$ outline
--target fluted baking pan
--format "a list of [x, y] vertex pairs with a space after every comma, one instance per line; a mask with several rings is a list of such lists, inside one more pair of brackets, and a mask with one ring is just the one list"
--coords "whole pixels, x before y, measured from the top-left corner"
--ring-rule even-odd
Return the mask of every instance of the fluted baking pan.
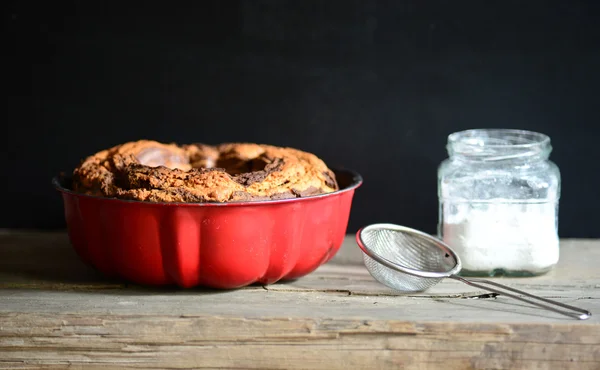
[[227, 289], [242, 287], [253, 283], [270, 284], [283, 279], [295, 279], [310, 273], [333, 257], [339, 249], [345, 236], [355, 189], [362, 184], [362, 176], [352, 171], [335, 171], [340, 187], [339, 191], [310, 197], [278, 200], [229, 203], [154, 203], [84, 195], [70, 190], [70, 178], [60, 176], [53, 179], [53, 184], [62, 194], [69, 237], [72, 245], [82, 260], [107, 276], [145, 285], [177, 285], [183, 287], [202, 286]]

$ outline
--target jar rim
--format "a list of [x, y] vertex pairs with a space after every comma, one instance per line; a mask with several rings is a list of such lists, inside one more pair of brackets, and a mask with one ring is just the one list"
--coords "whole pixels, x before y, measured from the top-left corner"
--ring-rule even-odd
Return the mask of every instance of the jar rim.
[[517, 129], [507, 129], [485, 128], [483, 129], [472, 129], [456, 132], [449, 135], [447, 148], [450, 156], [459, 156], [466, 159], [492, 161], [522, 158], [529, 158], [540, 156], [547, 158], [552, 149], [549, 136], [541, 133], [527, 130]]
[[[486, 147], [503, 148], [501, 147], [522, 148], [528, 148], [543, 145], [550, 142], [549, 136], [545, 134], [533, 131], [518, 129], [507, 129], [486, 128], [482, 129], [471, 129], [455, 132], [448, 136], [448, 144], [459, 143], [465, 145], [482, 146], [480, 142], [469, 143], [466, 139], [481, 139], [504, 140], [504, 143], [498, 142], [487, 142], [483, 143]], [[519, 139], [523, 140], [523, 142], [515, 142]]]

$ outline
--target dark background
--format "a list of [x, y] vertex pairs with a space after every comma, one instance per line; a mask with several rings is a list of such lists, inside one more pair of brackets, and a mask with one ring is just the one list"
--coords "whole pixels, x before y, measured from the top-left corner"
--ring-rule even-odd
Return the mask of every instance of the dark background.
[[598, 163], [600, 76], [599, 1], [423, 1], [251, 1], [137, 2], [67, 1], [45, 2], [19, 1], [4, 5], [6, 45], [3, 85], [8, 106], [3, 126], [2, 187], [4, 210], [0, 215], [0, 228], [64, 228], [61, 198], [49, 181], [61, 170], [70, 171], [83, 157], [121, 142], [145, 138], [163, 141], [217, 143], [227, 141], [249, 141], [296, 147], [319, 155], [330, 165], [353, 168], [363, 175], [366, 183], [357, 191], [348, 232], [370, 222], [394, 222], [434, 232], [437, 219], [436, 167], [445, 157], [446, 136], [456, 130], [481, 127], [521, 128], [544, 132], [553, 139], [552, 158], [562, 170], [563, 186], [560, 213], [560, 232], [562, 237], [600, 237], [600, 167]]

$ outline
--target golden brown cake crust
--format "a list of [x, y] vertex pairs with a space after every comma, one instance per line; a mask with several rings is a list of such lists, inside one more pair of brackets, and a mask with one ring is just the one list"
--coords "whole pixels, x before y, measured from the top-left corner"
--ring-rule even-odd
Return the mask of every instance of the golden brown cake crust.
[[92, 195], [153, 202], [227, 202], [295, 198], [332, 192], [339, 189], [334, 173], [316, 155], [295, 149], [249, 143], [227, 143], [214, 146], [202, 144], [176, 145], [147, 140], [142, 140], [118, 145], [99, 152], [85, 159], [73, 172], [73, 191]]

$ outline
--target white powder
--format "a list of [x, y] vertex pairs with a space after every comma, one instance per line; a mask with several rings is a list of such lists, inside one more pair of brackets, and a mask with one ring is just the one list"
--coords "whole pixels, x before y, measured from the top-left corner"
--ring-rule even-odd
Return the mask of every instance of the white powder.
[[537, 273], [557, 263], [559, 256], [559, 241], [555, 218], [557, 210], [556, 203], [514, 203], [505, 202], [483, 203], [451, 203], [445, 202], [442, 207], [444, 218], [442, 228], [443, 239], [458, 255], [461, 260], [464, 270], [475, 271], [490, 271], [497, 269]]

